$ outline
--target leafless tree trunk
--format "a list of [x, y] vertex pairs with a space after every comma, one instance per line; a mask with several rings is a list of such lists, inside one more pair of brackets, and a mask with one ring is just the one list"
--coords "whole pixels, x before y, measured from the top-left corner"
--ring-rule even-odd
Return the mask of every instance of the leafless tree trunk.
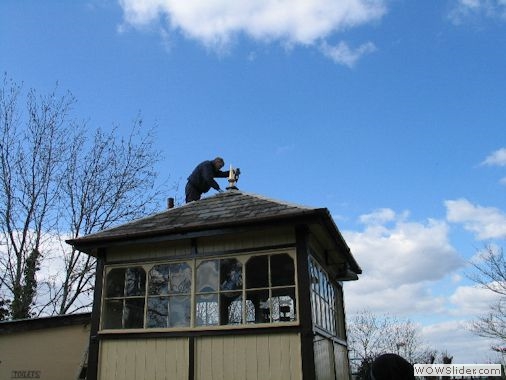
[[[154, 167], [161, 157], [154, 147], [152, 132], [143, 133], [141, 119], [137, 118], [127, 139], [118, 139], [116, 129], [107, 134], [98, 129], [90, 134], [84, 123], [75, 123], [70, 117], [71, 108], [76, 100], [69, 94], [59, 97], [53, 93], [45, 97], [38, 97], [34, 90], [29, 91], [25, 114], [18, 105], [22, 87], [5, 78], [0, 93], [0, 219], [0, 300], [7, 302], [11, 318], [25, 318], [38, 314], [63, 314], [82, 310], [90, 306], [94, 275], [94, 259], [65, 245], [64, 240], [92, 233], [119, 223], [135, 219], [152, 211], [160, 192], [154, 189], [156, 174]], [[42, 275], [41, 267], [60, 268], [49, 277]]]

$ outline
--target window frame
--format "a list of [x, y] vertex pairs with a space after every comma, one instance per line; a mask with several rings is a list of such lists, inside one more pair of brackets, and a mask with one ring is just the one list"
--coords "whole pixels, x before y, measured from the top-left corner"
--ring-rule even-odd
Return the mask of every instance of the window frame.
[[342, 288], [339, 284], [332, 281], [326, 270], [318, 261], [313, 253], [308, 256], [308, 268], [310, 279], [310, 285], [311, 315], [313, 328], [331, 337], [343, 340], [346, 338], [343, 295]]
[[[201, 255], [190, 257], [176, 257], [163, 260], [123, 263], [113, 263], [105, 265], [102, 286], [101, 308], [99, 329], [99, 333], [139, 333], [181, 331], [216, 330], [291, 326], [300, 324], [300, 319], [296, 253], [294, 249], [272, 250], [208, 255]], [[242, 313], [241, 323], [227, 324], [220, 324], [218, 315], [218, 325], [197, 325], [196, 320], [197, 309], [196, 311], [197, 296], [202, 293], [197, 291], [197, 267], [199, 263], [210, 260], [221, 260], [223, 259], [238, 259], [242, 264], [242, 286], [240, 290], [224, 291], [220, 290], [216, 293], [219, 301], [220, 293], [233, 292], [241, 293]], [[170, 265], [186, 263], [190, 266], [192, 283], [190, 293], [190, 321], [188, 326], [160, 327], [148, 327], [148, 303], [150, 298], [164, 296], [150, 294], [150, 270], [159, 265]], [[143, 326], [138, 328], [104, 328], [106, 323], [105, 306], [109, 299], [106, 294], [108, 274], [116, 268], [144, 268], [145, 274], [144, 307], [143, 316]], [[247, 317], [248, 300], [246, 296], [247, 292], [252, 290], [267, 290], [270, 297], [277, 297], [271, 294], [279, 289], [289, 289], [293, 289], [290, 293], [294, 295], [293, 304], [293, 312], [294, 320], [273, 321], [257, 323], [253, 322], [248, 322]], [[265, 255], [269, 257], [268, 261], [269, 265], [268, 271], [269, 281], [268, 287], [255, 289], [246, 287], [246, 264], [251, 258]], [[293, 285], [272, 286], [271, 281], [270, 259], [272, 256], [286, 254], [293, 260]]]

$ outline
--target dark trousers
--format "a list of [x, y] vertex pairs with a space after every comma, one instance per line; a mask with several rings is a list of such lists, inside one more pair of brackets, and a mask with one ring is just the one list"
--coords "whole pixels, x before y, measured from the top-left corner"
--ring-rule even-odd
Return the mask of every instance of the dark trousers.
[[201, 197], [202, 193], [197, 189], [189, 182], [186, 185], [185, 189], [185, 193], [186, 203], [193, 201], [199, 200]]

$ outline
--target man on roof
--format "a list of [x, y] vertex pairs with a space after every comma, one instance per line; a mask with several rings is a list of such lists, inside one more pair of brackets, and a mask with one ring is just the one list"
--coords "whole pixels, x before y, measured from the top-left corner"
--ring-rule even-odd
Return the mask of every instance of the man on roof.
[[208, 192], [212, 188], [220, 192], [222, 191], [219, 185], [214, 178], [227, 178], [230, 173], [220, 170], [224, 165], [224, 161], [221, 157], [217, 157], [213, 160], [207, 160], [202, 162], [198, 165], [195, 168], [188, 178], [188, 181], [185, 188], [186, 201], [187, 203], [192, 201], [199, 200], [202, 194]]

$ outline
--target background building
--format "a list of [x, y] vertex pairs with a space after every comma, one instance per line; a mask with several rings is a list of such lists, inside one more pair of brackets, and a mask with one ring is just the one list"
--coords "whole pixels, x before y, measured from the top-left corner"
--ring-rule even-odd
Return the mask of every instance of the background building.
[[91, 313], [78, 314], [12, 321], [0, 322], [0, 379], [47, 379], [55, 380], [84, 379], [86, 374], [86, 363], [88, 346], [90, 334], [90, 327]]

